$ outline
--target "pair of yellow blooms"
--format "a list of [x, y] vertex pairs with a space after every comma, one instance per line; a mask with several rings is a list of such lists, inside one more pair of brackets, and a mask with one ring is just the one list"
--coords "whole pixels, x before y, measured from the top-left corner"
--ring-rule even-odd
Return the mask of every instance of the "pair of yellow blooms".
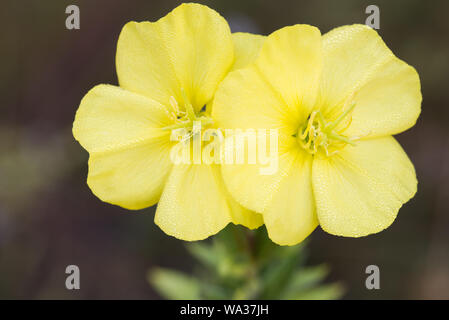
[[[158, 203], [154, 222], [166, 233], [184, 240], [200, 240], [217, 233], [231, 222], [253, 228], [265, 224], [272, 241], [281, 245], [293, 245], [302, 241], [319, 225], [329, 233], [342, 236], [358, 237], [382, 231], [393, 222], [400, 207], [416, 193], [417, 183], [414, 167], [403, 150], [392, 136], [414, 126], [420, 112], [421, 98], [419, 77], [414, 68], [395, 57], [375, 31], [365, 25], [354, 25], [337, 28], [322, 36], [317, 28], [307, 25], [296, 25], [283, 28], [267, 36], [231, 32], [225, 19], [212, 9], [198, 4], [182, 4], [157, 22], [127, 22], [120, 35], [117, 47], [116, 66], [120, 86], [99, 85], [90, 90], [82, 100], [74, 121], [73, 135], [90, 154], [87, 182], [93, 193], [102, 200], [129, 209], [142, 209]], [[167, 127], [180, 124], [180, 115], [186, 116], [188, 106], [193, 109], [193, 117], [203, 115], [212, 120], [213, 128], [266, 129], [279, 129], [279, 170], [273, 175], [260, 175], [258, 164], [173, 164], [169, 153], [173, 145]], [[193, 122], [184, 120], [187, 127]]]

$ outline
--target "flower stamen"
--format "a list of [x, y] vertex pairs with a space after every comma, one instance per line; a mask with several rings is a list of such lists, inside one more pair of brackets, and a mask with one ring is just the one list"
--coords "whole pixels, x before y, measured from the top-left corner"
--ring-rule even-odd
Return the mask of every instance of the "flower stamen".
[[175, 97], [171, 96], [169, 99], [169, 103], [171, 106], [173, 111], [168, 113], [170, 118], [174, 123], [174, 124], [164, 127], [163, 130], [172, 130], [181, 128], [185, 128], [189, 130], [189, 131], [193, 130], [194, 122], [200, 122], [202, 128], [210, 125], [213, 123], [212, 118], [208, 116], [205, 112], [200, 111], [197, 116], [192, 105], [187, 97], [186, 93], [182, 87], [181, 89], [181, 94], [183, 102], [184, 110], [181, 110], [177, 101]]
[[311, 154], [316, 154], [321, 148], [327, 156], [333, 155], [342, 149], [348, 144], [355, 146], [355, 141], [359, 138], [355, 137], [350, 138], [342, 134], [349, 126], [352, 120], [352, 116], [343, 129], [336, 130], [337, 126], [346, 118], [351, 114], [356, 104], [352, 103], [350, 107], [345, 110], [338, 118], [331, 122], [327, 122], [320, 110], [313, 111], [309, 116], [306, 123], [301, 127], [299, 129], [296, 137], [301, 147]]

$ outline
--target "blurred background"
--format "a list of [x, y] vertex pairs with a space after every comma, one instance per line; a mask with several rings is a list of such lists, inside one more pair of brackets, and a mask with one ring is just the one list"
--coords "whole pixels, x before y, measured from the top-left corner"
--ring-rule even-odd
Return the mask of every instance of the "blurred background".
[[[0, 112], [0, 299], [152, 299], [160, 298], [145, 280], [147, 269], [158, 266], [191, 272], [193, 263], [185, 248], [185, 243], [165, 235], [153, 222], [154, 208], [133, 212], [102, 202], [93, 195], [86, 184], [88, 154], [73, 138], [71, 132], [72, 123], [81, 98], [90, 88], [101, 83], [117, 84], [115, 69], [115, 48], [121, 28], [128, 21], [157, 20], [178, 5], [179, 1], [138, 0], [134, 1], [37, 1], [20, 1], [6, 0], [0, 4], [1, 37]], [[200, 2], [218, 11], [229, 21], [232, 31], [244, 31], [267, 35], [281, 27], [298, 23], [314, 24], [324, 33], [337, 26], [365, 22], [367, 5], [376, 4], [380, 9], [380, 34], [395, 54], [417, 69], [421, 78], [423, 97], [422, 113], [416, 126], [397, 137], [416, 167], [419, 183], [417, 195], [401, 209], [393, 225], [381, 233], [358, 239], [336, 237], [325, 233], [319, 228], [309, 237], [308, 264], [327, 263], [332, 270], [327, 281], [340, 281], [345, 286], [345, 299], [449, 299], [449, 89], [449, 18], [449, 1], [355, 1], [298, 1], [217, 0]], [[65, 287], [65, 267], [71, 264], [78, 265], [81, 271], [81, 290], [68, 291]], [[365, 268], [372, 263], [380, 267], [381, 290], [366, 290], [365, 285]], [[65, 9], [71, 3], [80, 7], [81, 30], [67, 30]]]

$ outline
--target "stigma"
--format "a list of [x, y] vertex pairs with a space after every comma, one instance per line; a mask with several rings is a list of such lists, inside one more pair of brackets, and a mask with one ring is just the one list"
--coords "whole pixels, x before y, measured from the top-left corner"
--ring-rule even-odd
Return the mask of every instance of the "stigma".
[[[348, 145], [355, 145], [355, 141], [359, 139], [356, 137], [348, 137], [342, 134], [349, 126], [352, 119], [351, 115], [356, 103], [352, 103], [350, 107], [345, 110], [335, 121], [327, 121], [320, 110], [312, 111], [303, 125], [299, 127], [297, 134], [295, 136], [300, 146], [310, 154], [314, 155], [320, 152], [324, 153], [326, 156], [330, 156], [338, 152]], [[337, 130], [337, 126], [345, 119], [349, 117], [347, 123], [344, 127]]]

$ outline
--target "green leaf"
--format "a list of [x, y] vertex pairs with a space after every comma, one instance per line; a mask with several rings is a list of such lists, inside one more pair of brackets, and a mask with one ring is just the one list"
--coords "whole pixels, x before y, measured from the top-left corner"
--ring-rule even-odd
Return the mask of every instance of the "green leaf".
[[193, 243], [186, 246], [191, 255], [201, 262], [205, 267], [215, 269], [217, 266], [218, 262], [218, 258], [217, 254], [212, 246], [201, 243]]
[[197, 262], [192, 276], [166, 269], [154, 269], [148, 275], [149, 281], [162, 297], [173, 299], [294, 299], [338, 299], [343, 293], [343, 288], [339, 283], [321, 285], [328, 273], [328, 268], [324, 265], [305, 267], [307, 255], [306, 242], [293, 246], [279, 246], [270, 241], [265, 228], [260, 228], [253, 232], [239, 226], [230, 225], [210, 241], [199, 242], [188, 244], [187, 249]]
[[153, 268], [148, 274], [148, 281], [160, 295], [168, 299], [179, 300], [185, 299], [192, 300], [200, 299], [200, 289], [199, 280], [179, 272], [167, 269], [159, 268]]
[[337, 282], [333, 284], [325, 285], [307, 290], [303, 292], [298, 293], [285, 298], [285, 299], [296, 300], [334, 300], [339, 298], [343, 295], [344, 291], [343, 286]]
[[262, 299], [279, 299], [279, 293], [282, 292], [285, 286], [288, 282], [297, 264], [299, 258], [297, 254], [299, 249], [281, 248], [281, 253], [278, 259], [274, 257], [262, 275], [262, 286], [263, 290]]
[[293, 273], [289, 282], [282, 297], [288, 299], [289, 296], [293, 296], [300, 292], [315, 286], [322, 282], [329, 272], [328, 266], [324, 265], [317, 266], [306, 268], [301, 269]]
[[201, 283], [201, 292], [205, 299], [220, 300], [225, 300], [229, 299], [232, 293], [227, 287], [221, 284], [218, 284], [203, 280]]

